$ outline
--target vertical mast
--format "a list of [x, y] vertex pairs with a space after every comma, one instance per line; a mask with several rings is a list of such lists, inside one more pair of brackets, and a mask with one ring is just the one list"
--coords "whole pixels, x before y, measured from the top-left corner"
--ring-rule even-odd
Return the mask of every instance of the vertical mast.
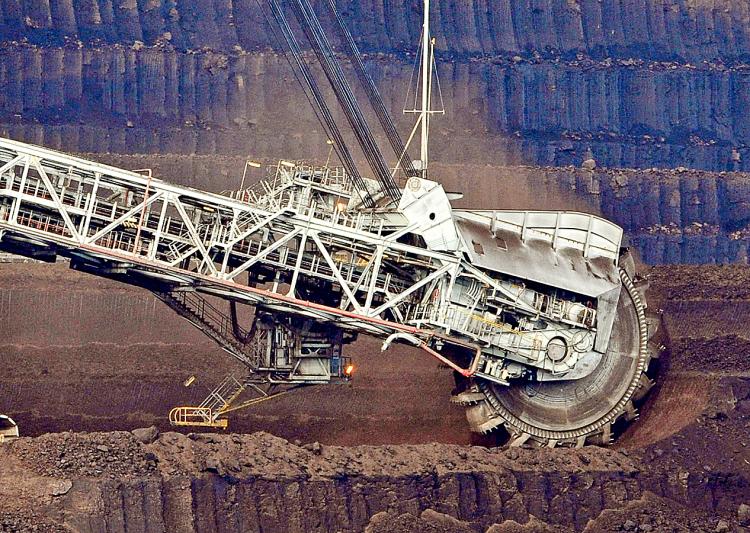
[[[416, 142], [417, 132], [421, 125], [421, 160], [413, 162], [415, 167], [419, 165], [422, 177], [427, 178], [429, 159], [429, 140], [431, 116], [436, 113], [444, 114], [445, 110], [442, 101], [442, 94], [437, 76], [434, 70], [435, 62], [434, 50], [436, 41], [431, 37], [430, 26], [430, 0], [424, 0], [424, 11], [423, 28], [420, 46], [422, 56], [417, 58], [412, 75], [412, 80], [419, 69], [414, 96], [413, 104], [403, 110], [405, 114], [415, 114], [419, 117], [414, 126], [406, 144], [407, 148]], [[432, 111], [432, 98], [433, 76], [437, 83], [442, 109], [438, 111]], [[421, 106], [418, 102], [419, 98], [419, 87], [421, 83]], [[412, 84], [410, 84], [407, 100], [410, 100]]]
[[430, 98], [430, 91], [432, 72], [431, 50], [430, 27], [430, 0], [424, 0], [424, 13], [422, 55], [422, 102], [421, 125], [422, 129], [421, 140], [421, 158], [422, 164], [421, 169], [423, 177], [427, 177], [429, 132]]

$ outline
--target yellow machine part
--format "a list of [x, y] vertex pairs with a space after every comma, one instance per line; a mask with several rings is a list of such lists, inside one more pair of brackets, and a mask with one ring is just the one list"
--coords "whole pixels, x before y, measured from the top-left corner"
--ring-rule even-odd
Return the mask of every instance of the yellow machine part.
[[174, 426], [191, 427], [206, 427], [226, 429], [228, 426], [228, 419], [216, 419], [210, 408], [198, 407], [175, 407], [170, 411], [169, 416], [170, 424]]
[[170, 425], [184, 427], [209, 427], [214, 428], [227, 429], [230, 420], [218, 417], [226, 414], [253, 406], [279, 397], [288, 393], [290, 391], [283, 391], [281, 392], [258, 398], [251, 399], [234, 406], [232, 405], [236, 398], [231, 401], [226, 403], [222, 409], [215, 413], [209, 407], [191, 407], [185, 406], [173, 408], [169, 414]]

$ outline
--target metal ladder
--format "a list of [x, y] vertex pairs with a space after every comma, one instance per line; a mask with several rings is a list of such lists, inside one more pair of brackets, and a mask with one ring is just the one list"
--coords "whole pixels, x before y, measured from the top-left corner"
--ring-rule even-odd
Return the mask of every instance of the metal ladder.
[[169, 414], [170, 424], [174, 426], [203, 427], [209, 427], [225, 429], [228, 427], [228, 419], [218, 419], [235, 401], [245, 391], [246, 386], [232, 375], [229, 375], [212, 391], [198, 407], [183, 406], [172, 409]]
[[[211, 304], [206, 298], [192, 291], [181, 291], [163, 292], [153, 291], [157, 297], [181, 316], [189, 321], [236, 359], [252, 370], [255, 362], [250, 357], [249, 349], [236, 337], [231, 317]], [[238, 332], [242, 338], [247, 338], [247, 332], [238, 326]]]

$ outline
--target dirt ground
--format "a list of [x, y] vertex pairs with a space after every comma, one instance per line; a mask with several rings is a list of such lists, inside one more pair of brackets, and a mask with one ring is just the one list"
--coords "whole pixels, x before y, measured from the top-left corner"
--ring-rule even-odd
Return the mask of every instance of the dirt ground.
[[[82, 531], [115, 530], [110, 503], [91, 512], [103, 521], [80, 522], [85, 505], [73, 497], [50, 496], [59, 483], [71, 482], [75, 498], [94, 490], [105, 504], [112, 480], [131, 480], [125, 492], [146, 490], [147, 480], [187, 479], [194, 514], [190, 528], [176, 528], [167, 505], [160, 511], [161, 525], [140, 527], [131, 512], [129, 531], [213, 531], [203, 523], [204, 494], [195, 485], [199, 480], [252, 479], [296, 479], [304, 501], [312, 485], [324, 491], [329, 506], [342, 496], [351, 516], [322, 519], [321, 525], [303, 525], [295, 512], [280, 511], [274, 520], [259, 515], [250, 530], [277, 531], [700, 531], [742, 531], [750, 522], [750, 473], [750, 379], [749, 350], [750, 271], [742, 267], [656, 267], [648, 270], [651, 307], [662, 310], [670, 347], [660, 362], [660, 377], [639, 418], [610, 450], [560, 451], [507, 451], [465, 446], [472, 442], [461, 409], [448, 404], [452, 377], [416, 351], [400, 348], [381, 354], [378, 343], [364, 338], [349, 348], [357, 363], [356, 377], [352, 385], [309, 389], [232, 416], [230, 435], [166, 434], [146, 445], [125, 431], [153, 425], [170, 432], [165, 415], [172, 406], [200, 401], [206, 390], [235, 368], [228, 357], [142, 291], [69, 271], [62, 265], [0, 265], [0, 361], [0, 411], [14, 416], [26, 437], [0, 450], [3, 479], [37, 479], [22, 491], [24, 499], [0, 497], [0, 531], [72, 529]], [[583, 492], [600, 491], [599, 503], [581, 512]], [[616, 478], [627, 488], [618, 498], [608, 498], [610, 480]], [[290, 505], [287, 485], [273, 489], [281, 509]], [[352, 479], [369, 487], [358, 510]], [[497, 476], [506, 471], [514, 475], [513, 489], [501, 489]], [[427, 476], [432, 484], [428, 492], [403, 487]], [[166, 491], [158, 501], [180, 501], [186, 495]], [[187, 390], [182, 383], [190, 374], [198, 376], [198, 385]], [[212, 508], [211, 515], [224, 524], [226, 510]], [[575, 513], [554, 499], [564, 493]], [[508, 501], [491, 503], [495, 491]], [[514, 494], [523, 500], [512, 513]], [[253, 484], [253, 497], [266, 493]], [[400, 493], [397, 503], [383, 495]], [[237, 499], [236, 513], [247, 506]], [[151, 501], [145, 491], [141, 507]], [[466, 479], [475, 487], [469, 496]], [[224, 531], [242, 531], [226, 524]], [[581, 472], [597, 472], [589, 479]]]
[[[0, 408], [12, 413], [27, 436], [63, 430], [89, 431], [124, 430], [155, 424], [163, 430], [170, 429], [165, 416], [173, 406], [199, 403], [228, 373], [242, 371], [222, 350], [146, 292], [72, 271], [61, 265], [0, 265], [0, 323], [0, 358], [11, 371], [0, 376]], [[355, 362], [355, 378], [351, 384], [306, 389], [263, 404], [250, 411], [239, 412], [231, 420], [231, 430], [242, 432], [267, 431], [284, 438], [338, 445], [439, 442], [460, 444], [469, 442], [463, 410], [448, 403], [453, 384], [451, 373], [439, 369], [434, 361], [407, 347], [396, 347], [382, 354], [379, 342], [364, 337], [347, 350]], [[192, 374], [198, 378], [197, 384], [187, 390], [182, 383]]]

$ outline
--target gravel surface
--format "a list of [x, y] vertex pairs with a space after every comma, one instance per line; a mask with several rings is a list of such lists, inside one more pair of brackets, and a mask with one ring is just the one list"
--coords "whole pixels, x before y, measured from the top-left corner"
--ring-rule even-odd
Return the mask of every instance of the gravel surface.
[[145, 451], [133, 434], [126, 432], [90, 433], [61, 433], [44, 435], [37, 438], [21, 438], [8, 444], [8, 450], [26, 464], [30, 470], [40, 475], [52, 477], [83, 476], [109, 476], [114, 479], [124, 476], [143, 476], [154, 472], [156, 464], [154, 458]]

